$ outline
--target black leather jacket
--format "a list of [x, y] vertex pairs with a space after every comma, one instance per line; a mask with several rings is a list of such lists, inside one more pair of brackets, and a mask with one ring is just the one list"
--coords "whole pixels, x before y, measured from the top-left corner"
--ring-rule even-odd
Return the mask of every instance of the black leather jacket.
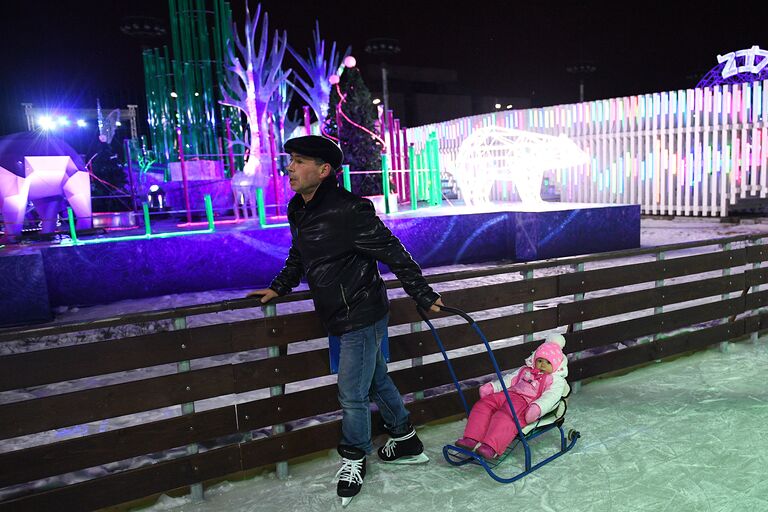
[[376, 215], [371, 201], [357, 196], [339, 187], [334, 176], [322, 182], [312, 199], [307, 204], [298, 193], [288, 203], [288, 216], [292, 237], [292, 243], [285, 266], [270, 284], [270, 288], [282, 296], [299, 284], [301, 276], [306, 275], [316, 309], [329, 333], [338, 335], [368, 326], [382, 318], [389, 310], [386, 288], [378, 270], [377, 261], [386, 264], [399, 279], [404, 289], [423, 308], [428, 309], [440, 296], [432, 290], [423, 277], [420, 268], [400, 242]]

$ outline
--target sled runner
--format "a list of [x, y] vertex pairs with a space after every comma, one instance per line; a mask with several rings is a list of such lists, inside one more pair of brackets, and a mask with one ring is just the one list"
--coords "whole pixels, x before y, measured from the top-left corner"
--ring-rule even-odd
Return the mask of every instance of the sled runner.
[[[455, 466], [460, 466], [471, 463], [482, 466], [493, 479], [501, 483], [511, 483], [523, 477], [571, 450], [580, 436], [579, 432], [571, 429], [566, 433], [563, 428], [564, 418], [567, 407], [565, 399], [570, 392], [570, 386], [566, 385], [561, 398], [550, 411], [542, 411], [541, 417], [534, 423], [521, 427], [500, 370], [492, 350], [485, 336], [477, 324], [467, 313], [455, 308], [442, 306], [441, 310], [460, 316], [469, 323], [483, 341], [509, 406], [518, 431], [516, 439], [508, 449], [496, 459], [488, 460], [470, 450], [450, 444], [444, 446], [443, 454], [447, 462]], [[558, 451], [533, 465], [529, 441], [555, 429], [559, 431], [560, 442]], [[504, 477], [497, 474], [496, 468], [520, 443], [523, 447], [525, 458], [524, 470], [510, 477]], [[440, 349], [466, 412], [468, 417], [470, 413], [470, 409], [440, 337], [422, 308], [417, 307], [420, 316], [429, 327]]]

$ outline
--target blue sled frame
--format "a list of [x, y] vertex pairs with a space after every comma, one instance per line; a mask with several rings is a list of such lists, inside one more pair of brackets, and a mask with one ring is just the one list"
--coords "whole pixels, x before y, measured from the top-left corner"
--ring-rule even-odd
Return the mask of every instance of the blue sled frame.
[[[578, 440], [580, 433], [574, 430], [570, 430], [567, 436], [563, 429], [564, 415], [551, 424], [536, 428], [526, 435], [521, 427], [497, 362], [492, 350], [484, 334], [474, 320], [464, 311], [442, 305], [440, 310], [460, 316], [475, 330], [483, 342], [489, 355], [497, 377], [500, 382], [518, 430], [517, 442], [495, 461], [489, 461], [469, 450], [450, 444], [444, 446], [443, 455], [447, 462], [455, 466], [462, 466], [469, 463], [482, 466], [491, 478], [500, 483], [512, 483], [527, 475], [571, 450]], [[543, 434], [557, 428], [560, 433], [560, 450], [533, 466], [529, 442]], [[495, 469], [518, 444], [522, 444], [525, 456], [525, 470], [509, 478], [505, 478], [497, 474]], [[439, 335], [422, 308], [417, 307], [418, 313], [429, 328], [440, 349], [451, 375], [468, 417], [470, 409]]]

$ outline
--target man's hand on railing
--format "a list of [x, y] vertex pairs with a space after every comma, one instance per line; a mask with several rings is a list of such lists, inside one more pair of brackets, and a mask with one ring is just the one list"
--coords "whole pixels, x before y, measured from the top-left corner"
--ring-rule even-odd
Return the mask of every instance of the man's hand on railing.
[[260, 302], [264, 305], [274, 298], [278, 296], [278, 293], [268, 287], [267, 289], [261, 289], [255, 290], [247, 294], [245, 298], [261, 297]]

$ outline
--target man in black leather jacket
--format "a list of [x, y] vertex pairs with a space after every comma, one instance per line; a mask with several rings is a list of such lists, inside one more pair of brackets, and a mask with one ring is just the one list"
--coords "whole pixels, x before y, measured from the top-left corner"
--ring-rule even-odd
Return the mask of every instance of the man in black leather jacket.
[[329, 139], [317, 135], [288, 139], [283, 148], [292, 156], [288, 171], [291, 189], [297, 194], [289, 201], [288, 212], [292, 240], [285, 266], [266, 289], [253, 291], [250, 295], [260, 295], [262, 303], [289, 292], [306, 276], [316, 309], [329, 333], [340, 337], [341, 349], [338, 374], [339, 401], [342, 407], [342, 438], [338, 450], [342, 458], [342, 466], [338, 473], [338, 495], [347, 501], [359, 492], [365, 473], [365, 456], [372, 451], [369, 403], [372, 398], [377, 404], [391, 438], [377, 453], [384, 462], [415, 463], [428, 461], [399, 393], [387, 373], [387, 366], [381, 351], [381, 343], [386, 335], [389, 307], [385, 286], [378, 270], [377, 261], [386, 264], [399, 279], [404, 289], [423, 309], [437, 311], [442, 302], [423, 277], [420, 269], [400, 242], [376, 215], [372, 202], [339, 188], [336, 174], [343, 160], [342, 150]]

